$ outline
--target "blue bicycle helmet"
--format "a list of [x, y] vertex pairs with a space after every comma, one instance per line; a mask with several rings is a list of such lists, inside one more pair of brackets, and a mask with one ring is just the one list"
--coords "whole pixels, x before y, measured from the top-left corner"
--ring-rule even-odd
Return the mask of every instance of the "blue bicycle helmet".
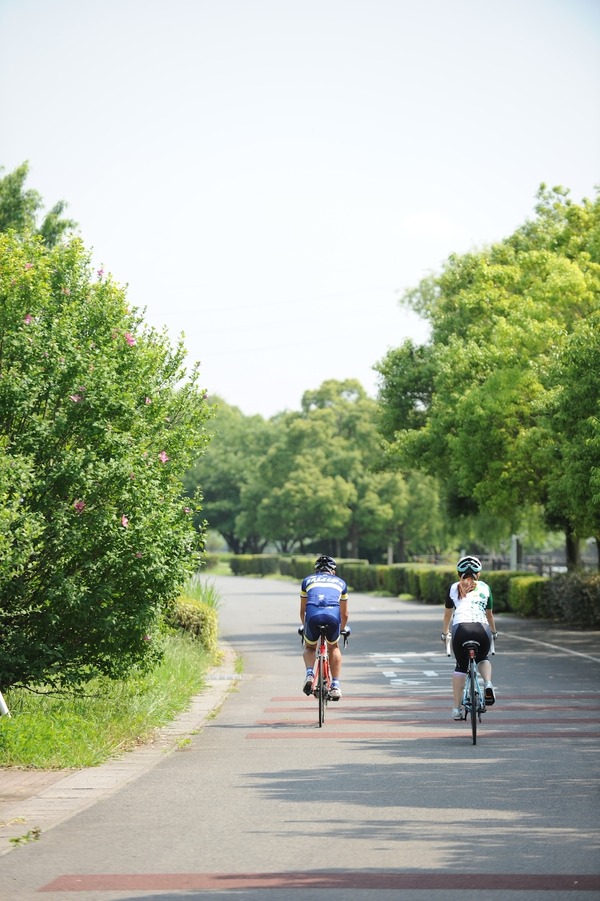
[[482, 569], [482, 565], [479, 559], [474, 556], [465, 556], [458, 561], [457, 566], [457, 570], [460, 575], [468, 574], [475, 575], [479, 574]]
[[336, 561], [331, 557], [326, 555], [322, 555], [316, 560], [315, 565], [315, 572], [326, 572], [335, 573], [336, 569]]

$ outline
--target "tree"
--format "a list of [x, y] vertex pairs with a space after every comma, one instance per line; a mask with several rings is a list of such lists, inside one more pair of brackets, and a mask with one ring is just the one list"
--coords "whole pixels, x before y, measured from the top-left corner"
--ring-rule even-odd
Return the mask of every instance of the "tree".
[[[53, 247], [62, 239], [66, 232], [75, 229], [78, 224], [74, 221], [63, 217], [67, 204], [63, 201], [57, 202], [44, 217], [38, 227], [38, 216], [43, 206], [43, 201], [38, 191], [24, 188], [29, 171], [29, 164], [25, 162], [11, 173], [0, 179], [0, 234], [13, 230], [22, 236], [27, 233], [36, 234], [41, 237], [47, 247]], [[5, 170], [0, 166], [0, 172]]]
[[[549, 482], [546, 503], [549, 517], [561, 522], [567, 521], [574, 535], [593, 536], [600, 551], [600, 310], [579, 323], [568, 338], [553, 371], [554, 392], [548, 405], [544, 421], [544, 428], [537, 445], [541, 462], [554, 476]], [[548, 440], [548, 436], [553, 434], [561, 436], [560, 443]]]
[[177, 596], [186, 577], [196, 569], [204, 535], [193, 528], [196, 501], [183, 499], [182, 477], [209, 440], [204, 425], [212, 412], [199, 385], [197, 369], [186, 372], [184, 345], [171, 346], [165, 334], [146, 327], [137, 311], [128, 310], [124, 291], [101, 273], [92, 273], [88, 255], [79, 239], [47, 249], [42, 239], [12, 234], [0, 235], [0, 490], [2, 534], [0, 541], [0, 625], [3, 649], [0, 658], [0, 685], [45, 683], [55, 687], [76, 686], [98, 673], [119, 678], [135, 666], [149, 667], [160, 653], [159, 632], [162, 612]]
[[[254, 472], [271, 443], [274, 426], [259, 416], [245, 417], [237, 407], [230, 406], [219, 398], [214, 398], [216, 413], [211, 444], [185, 476], [184, 481], [188, 494], [192, 497], [201, 486], [203, 501], [202, 513], [207, 519], [211, 528], [219, 532], [234, 553], [261, 553], [268, 540], [262, 536], [256, 524], [256, 503], [245, 499], [246, 486], [252, 481]], [[262, 489], [258, 501], [265, 494]]]
[[[550, 192], [541, 186], [535, 217], [508, 239], [481, 252], [450, 257], [441, 274], [405, 296], [404, 301], [427, 317], [431, 327], [431, 339], [420, 348], [407, 342], [378, 365], [381, 378], [382, 429], [400, 463], [411, 468], [419, 468], [440, 480], [449, 513], [455, 518], [478, 518], [491, 524], [490, 538], [502, 526], [505, 534], [518, 529], [533, 507], [547, 503], [557, 478], [556, 468], [548, 469], [549, 456], [538, 453], [539, 444], [558, 446], [565, 438], [545, 416], [555, 392], [556, 360], [569, 337], [600, 305], [600, 202], [572, 205], [561, 188]], [[565, 530], [580, 528], [572, 513], [565, 512]]]

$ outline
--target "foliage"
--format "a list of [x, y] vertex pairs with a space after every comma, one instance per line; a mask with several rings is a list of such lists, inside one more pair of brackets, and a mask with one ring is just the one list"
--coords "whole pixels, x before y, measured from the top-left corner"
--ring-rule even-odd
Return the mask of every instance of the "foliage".
[[198, 641], [207, 653], [212, 655], [216, 654], [218, 647], [218, 612], [214, 605], [187, 597], [183, 594], [168, 611], [165, 618], [168, 625], [174, 628], [178, 628]]
[[521, 529], [532, 508], [543, 508], [549, 525], [583, 537], [599, 532], [600, 441], [598, 431], [600, 384], [598, 317], [600, 313], [600, 200], [573, 205], [562, 188], [549, 191], [541, 186], [535, 218], [504, 241], [482, 251], [450, 257], [441, 273], [406, 295], [403, 301], [429, 319], [432, 338], [420, 348], [407, 341], [378, 364], [380, 375], [381, 428], [391, 446], [390, 455], [401, 467], [419, 469], [440, 480], [448, 512], [455, 522], [471, 520], [481, 538], [493, 542]]
[[[48, 247], [54, 247], [67, 232], [76, 228], [77, 222], [62, 217], [66, 207], [65, 201], [58, 201], [43, 218], [38, 227], [38, 216], [44, 204], [39, 193], [33, 189], [25, 189], [25, 184], [29, 171], [29, 164], [25, 162], [12, 172], [0, 179], [0, 233], [13, 230], [22, 236], [29, 232], [39, 236]], [[0, 172], [5, 171], [0, 166]]]
[[192, 497], [201, 485], [203, 500], [203, 511], [212, 529], [219, 532], [235, 554], [261, 552], [267, 543], [266, 538], [258, 532], [254, 518], [255, 506], [251, 503], [245, 503], [243, 497], [260, 459], [264, 456], [271, 441], [272, 426], [259, 416], [245, 417], [238, 408], [230, 406], [216, 397], [216, 412], [213, 438], [205, 453], [199, 458], [185, 475], [184, 482], [188, 494]]
[[235, 575], [258, 575], [262, 576], [275, 574], [280, 572], [280, 561], [278, 555], [259, 554], [261, 555], [237, 555], [230, 560], [230, 564], [231, 572]]
[[99, 674], [120, 678], [134, 666], [151, 666], [160, 654], [160, 642], [154, 640], [164, 607], [174, 601], [186, 577], [196, 569], [203, 538], [191, 521], [198, 502], [182, 498], [182, 477], [208, 441], [204, 425], [211, 412], [198, 382], [198, 370], [186, 373], [182, 342], [173, 348], [164, 334], [145, 327], [140, 314], [127, 308], [124, 291], [101, 272], [92, 274], [89, 258], [79, 239], [47, 249], [40, 238], [0, 234], [0, 524], [0, 631], [3, 640], [0, 686], [43, 683], [53, 686], [76, 686]]
[[541, 602], [539, 615], [558, 622], [566, 622], [573, 626], [578, 626], [595, 629], [600, 628], [600, 575], [585, 577], [579, 572], [574, 572], [554, 577], [549, 581], [547, 593]]
[[301, 412], [285, 412], [266, 422], [259, 417], [245, 417], [236, 409], [219, 402], [215, 425], [215, 435], [208, 450], [185, 477], [189, 492], [202, 485], [203, 511], [211, 528], [219, 530], [235, 554], [261, 553], [269, 542], [282, 554], [328, 551], [340, 557], [344, 549], [375, 559], [384, 559], [390, 545], [402, 559], [410, 552], [430, 550], [434, 542], [445, 543], [438, 513], [438, 497], [432, 480], [419, 473], [402, 474], [385, 468], [377, 427], [378, 407], [355, 380], [340, 382], [330, 380], [316, 390], [304, 393]]
[[522, 616], [529, 617], [539, 616], [548, 584], [548, 578], [534, 575], [515, 577], [510, 582], [508, 600], [510, 610]]

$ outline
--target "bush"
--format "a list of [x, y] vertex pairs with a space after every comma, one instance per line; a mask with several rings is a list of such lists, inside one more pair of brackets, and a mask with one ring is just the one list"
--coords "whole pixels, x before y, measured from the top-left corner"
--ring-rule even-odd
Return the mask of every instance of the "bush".
[[548, 579], [537, 575], [530, 575], [526, 576], [515, 576], [510, 581], [508, 591], [508, 606], [511, 611], [526, 617], [532, 617], [539, 616], [543, 606], [543, 600], [548, 584]]
[[600, 624], [600, 574], [588, 577], [578, 573], [569, 573], [552, 577], [548, 582], [547, 592], [541, 605], [541, 614], [547, 618], [572, 625], [590, 628], [598, 628]]
[[233, 555], [230, 559], [230, 566], [231, 572], [235, 575], [257, 575], [264, 576], [270, 574], [275, 574], [280, 572], [279, 559], [278, 555]]
[[494, 612], [507, 612], [511, 610], [509, 599], [510, 586], [513, 579], [521, 577], [531, 577], [531, 573], [516, 571], [503, 571], [495, 571], [485, 572], [482, 578], [490, 587], [492, 591]]
[[156, 664], [158, 643], [146, 640], [161, 628], [163, 608], [176, 599], [180, 585], [196, 565], [203, 539], [192, 523], [199, 501], [182, 499], [182, 477], [209, 440], [203, 424], [211, 415], [195, 369], [186, 375], [183, 343], [173, 349], [165, 335], [145, 326], [140, 315], [129, 308], [124, 291], [100, 271], [93, 272], [88, 254], [78, 239], [47, 251], [41, 242], [9, 234], [0, 235], [0, 565], [0, 688], [40, 683], [67, 690], [100, 675], [122, 679], [131, 669], [150, 668]]
[[166, 623], [173, 628], [180, 629], [198, 640], [204, 649], [211, 655], [215, 655], [218, 648], [218, 613], [214, 606], [190, 598], [180, 597], [165, 616]]

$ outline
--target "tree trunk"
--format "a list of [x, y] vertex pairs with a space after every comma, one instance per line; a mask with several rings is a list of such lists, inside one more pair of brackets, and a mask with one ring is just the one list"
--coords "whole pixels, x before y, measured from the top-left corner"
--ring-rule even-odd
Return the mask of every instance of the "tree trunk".
[[351, 529], [350, 540], [351, 538], [351, 557], [354, 559], [358, 559], [359, 555], [358, 526], [353, 522]]
[[568, 572], [580, 568], [581, 564], [581, 554], [580, 539], [569, 529], [566, 530], [566, 560]]

